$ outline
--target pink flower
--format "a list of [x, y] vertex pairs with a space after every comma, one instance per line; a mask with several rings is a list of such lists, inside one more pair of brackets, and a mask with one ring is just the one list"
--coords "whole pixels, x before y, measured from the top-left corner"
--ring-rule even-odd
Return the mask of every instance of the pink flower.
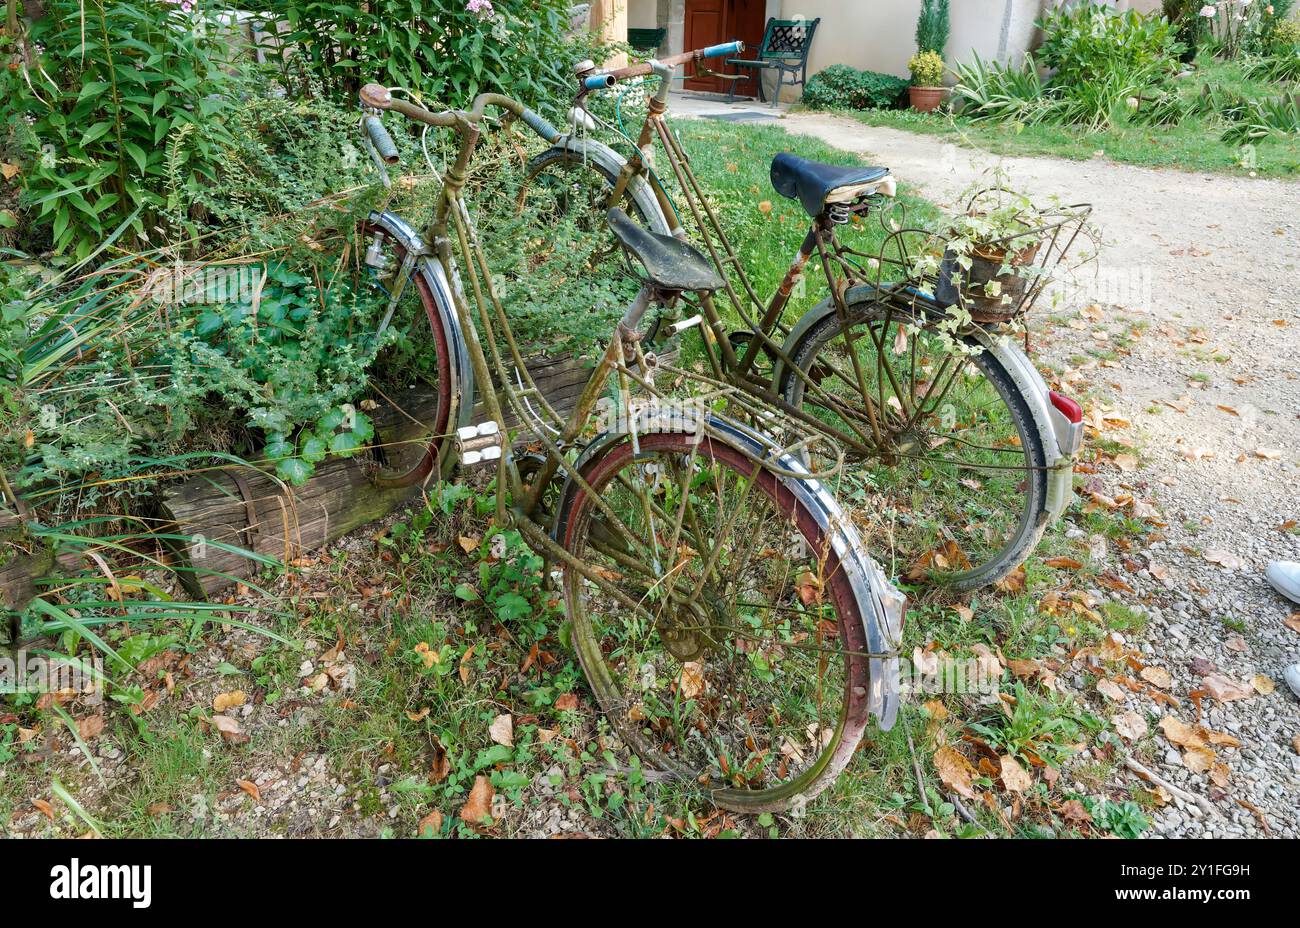
[[1207, 4], [1200, 9], [1199, 14], [1201, 17], [1212, 18], [1216, 15], [1216, 7]]
[[496, 14], [491, 0], [468, 0], [465, 7], [466, 11], [476, 14], [479, 18], [485, 20], [494, 18]]

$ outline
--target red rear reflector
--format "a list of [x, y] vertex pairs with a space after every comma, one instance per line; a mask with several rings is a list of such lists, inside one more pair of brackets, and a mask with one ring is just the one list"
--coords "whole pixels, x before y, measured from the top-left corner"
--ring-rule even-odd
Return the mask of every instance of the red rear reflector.
[[1083, 421], [1083, 409], [1076, 401], [1054, 391], [1049, 391], [1049, 397], [1052, 405], [1059, 411], [1072, 423], [1077, 424]]

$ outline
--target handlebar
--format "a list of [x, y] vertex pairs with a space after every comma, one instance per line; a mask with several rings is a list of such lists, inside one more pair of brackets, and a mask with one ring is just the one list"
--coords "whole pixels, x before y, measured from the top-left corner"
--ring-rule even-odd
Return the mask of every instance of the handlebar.
[[[506, 110], [520, 119], [548, 143], [554, 143], [561, 135], [543, 116], [508, 97], [493, 93], [484, 93], [476, 97], [470, 110], [448, 110], [436, 113], [408, 100], [393, 97], [389, 89], [379, 84], [372, 83], [364, 85], [358, 94], [362, 105], [371, 109], [396, 112], [411, 119], [434, 127], [465, 130], [479, 126], [487, 107], [494, 106]], [[368, 132], [371, 124], [367, 121]]]
[[650, 61], [596, 75], [582, 77], [582, 85], [584, 90], [596, 90], [612, 86], [619, 81], [654, 73], [656, 63], [662, 67], [670, 68], [693, 61], [724, 56], [744, 52], [745, 43], [739, 40], [682, 53], [659, 61]]

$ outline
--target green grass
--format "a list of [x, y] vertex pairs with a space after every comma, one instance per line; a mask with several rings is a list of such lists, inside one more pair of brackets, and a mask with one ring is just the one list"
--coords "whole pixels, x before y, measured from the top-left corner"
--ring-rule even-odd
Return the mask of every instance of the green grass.
[[[1193, 116], [1174, 126], [1147, 126], [1120, 124], [1099, 132], [1049, 125], [1018, 126], [991, 122], [976, 122], [957, 116], [918, 113], [910, 110], [870, 110], [846, 113], [864, 123], [939, 136], [961, 146], [982, 148], [1002, 155], [1047, 156], [1078, 160], [1093, 159], [1101, 152], [1107, 159], [1136, 165], [1192, 171], [1289, 177], [1300, 173], [1300, 138], [1268, 139], [1248, 148], [1221, 140], [1225, 122]], [[1198, 95], [1207, 83], [1219, 90], [1256, 100], [1296, 91], [1294, 87], [1247, 79], [1238, 64], [1202, 60], [1199, 72], [1180, 80], [1180, 93], [1190, 96]]]

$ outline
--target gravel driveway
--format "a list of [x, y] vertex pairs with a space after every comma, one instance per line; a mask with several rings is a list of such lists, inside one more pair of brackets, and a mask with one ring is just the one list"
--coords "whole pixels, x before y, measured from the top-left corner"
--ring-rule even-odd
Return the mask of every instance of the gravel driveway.
[[1122, 576], [1134, 592], [1100, 593], [1149, 612], [1150, 624], [1136, 644], [1150, 662], [1170, 669], [1176, 708], [1135, 693], [1107, 705], [1107, 715], [1130, 708], [1155, 720], [1170, 714], [1187, 723], [1197, 722], [1193, 693], [1225, 678], [1250, 694], [1227, 702], [1204, 696], [1201, 725], [1234, 735], [1242, 744], [1217, 756], [1230, 769], [1195, 773], [1155, 724], [1156, 774], [1196, 795], [1209, 797], [1222, 818], [1176, 799], [1156, 815], [1155, 833], [1171, 836], [1300, 836], [1300, 703], [1281, 680], [1283, 667], [1300, 659], [1300, 615], [1285, 623], [1299, 608], [1271, 590], [1262, 573], [1270, 559], [1300, 559], [1300, 186], [1296, 182], [1146, 169], [1095, 158], [1087, 163], [1045, 158], [1005, 158], [953, 146], [941, 140], [823, 114], [793, 113], [780, 118], [782, 128], [864, 154], [946, 208], [986, 169], [1000, 161], [1017, 187], [1037, 199], [1056, 194], [1066, 202], [1091, 201], [1105, 242], [1096, 289], [1066, 302], [1049, 326], [1041, 313], [1033, 321], [1040, 359], [1058, 369], [1069, 393], [1105, 396], [1103, 434], [1134, 449], [1090, 480], [1090, 489], [1112, 497], [1125, 493], [1155, 502], [1162, 514], [1154, 540], [1123, 554]]

